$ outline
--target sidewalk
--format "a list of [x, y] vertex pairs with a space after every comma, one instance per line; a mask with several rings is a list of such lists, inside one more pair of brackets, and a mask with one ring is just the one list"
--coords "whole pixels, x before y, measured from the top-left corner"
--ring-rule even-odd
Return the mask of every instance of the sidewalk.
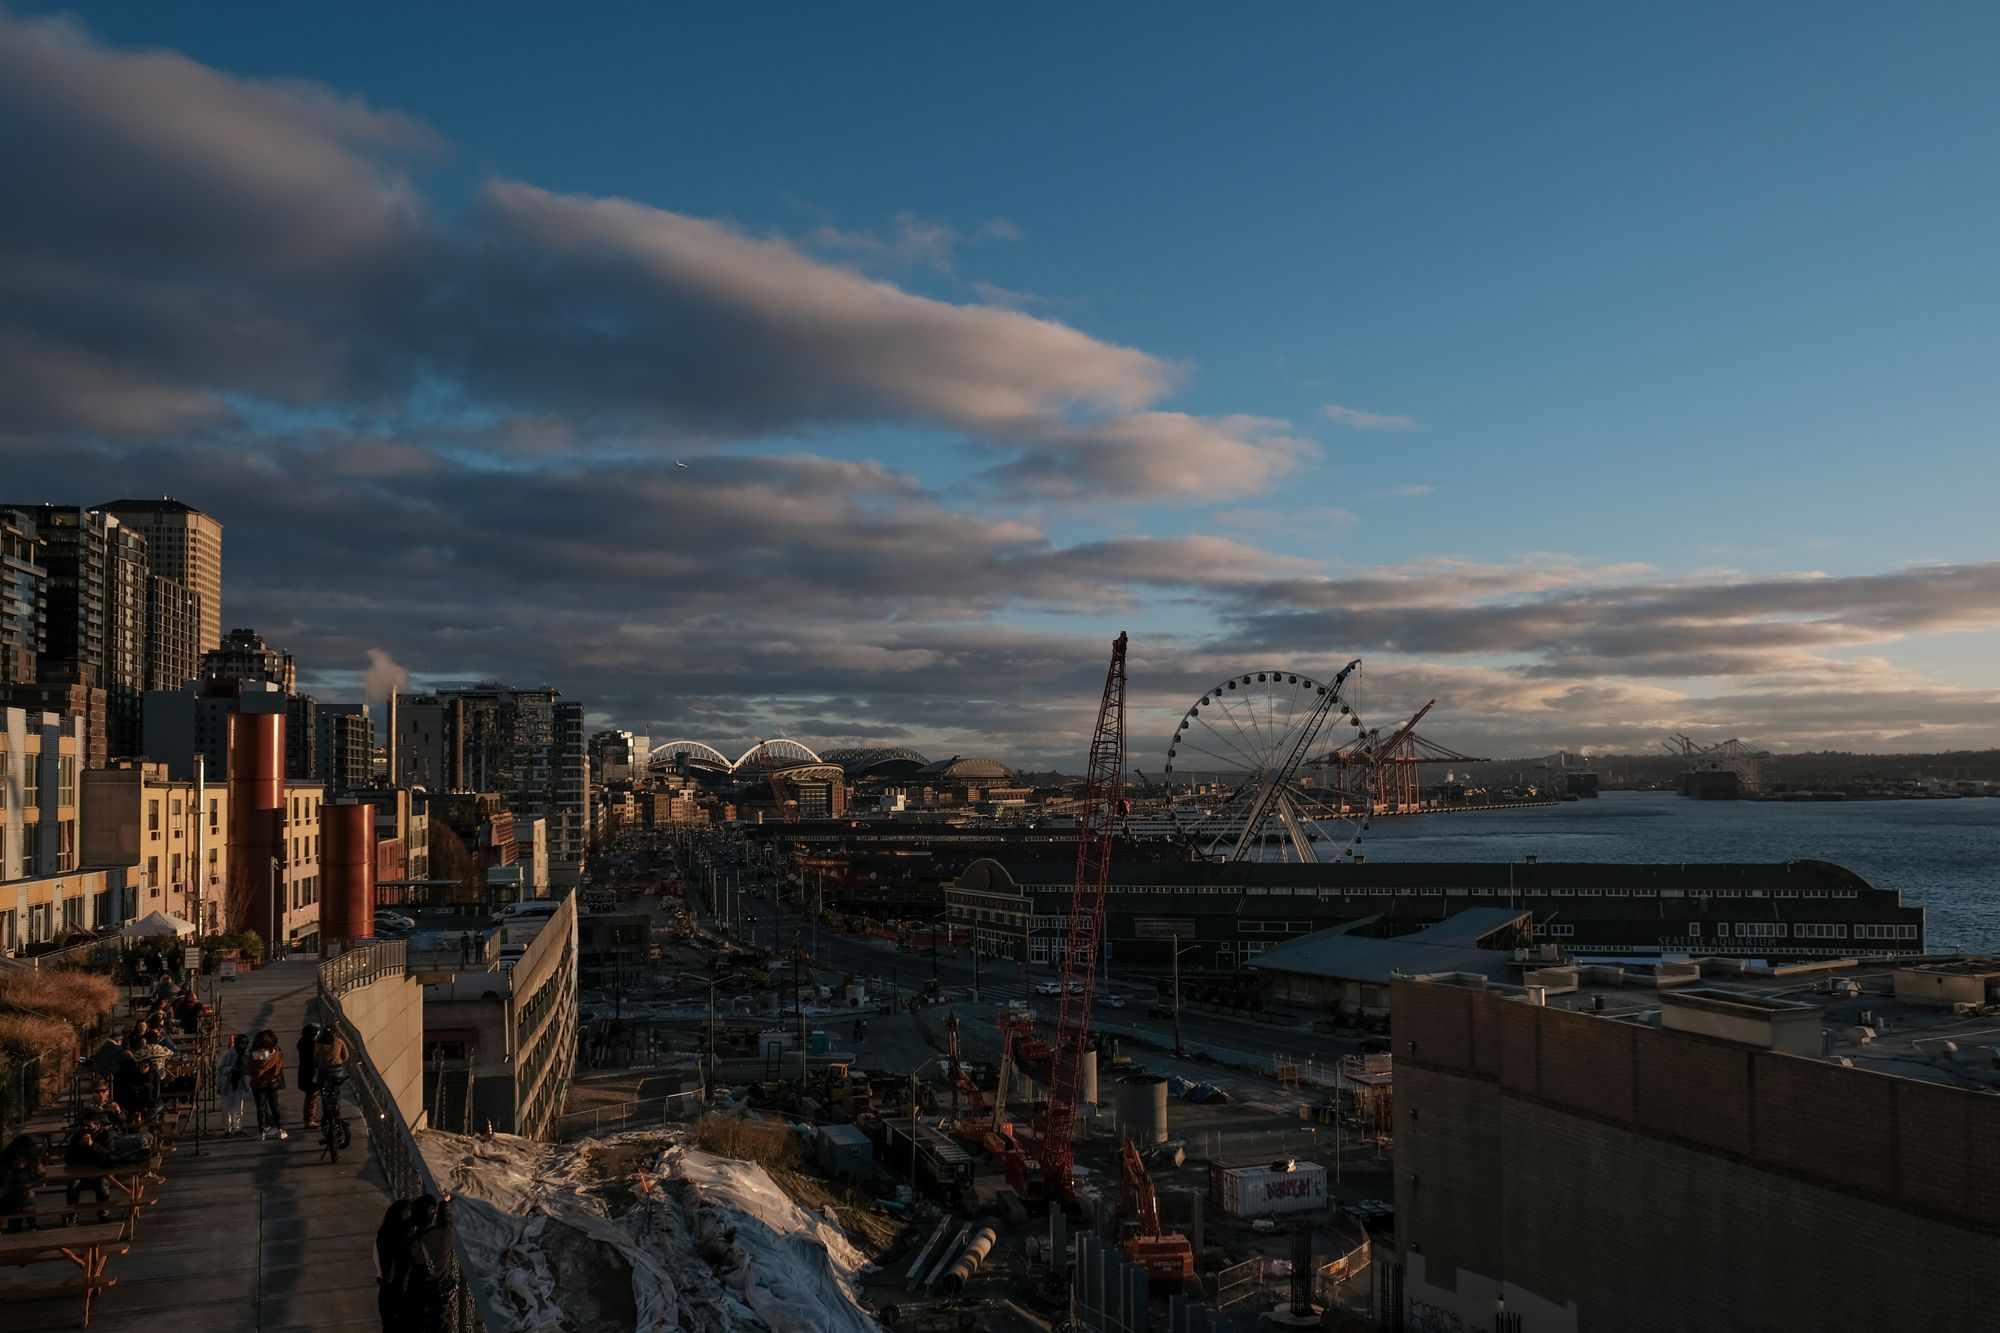
[[[167, 1182], [153, 1191], [160, 1203], [145, 1210], [128, 1254], [112, 1259], [107, 1270], [118, 1282], [92, 1305], [91, 1329], [157, 1331], [164, 1324], [215, 1333], [245, 1330], [378, 1330], [372, 1239], [389, 1200], [350, 1094], [347, 1108], [354, 1141], [337, 1166], [322, 1160], [316, 1132], [303, 1131], [295, 1068], [297, 1039], [303, 1023], [316, 1016], [316, 959], [298, 958], [264, 967], [219, 987], [224, 1032], [277, 1031], [285, 1053], [288, 1088], [280, 1096], [290, 1140], [263, 1143], [253, 1131], [240, 1138], [219, 1138], [219, 1102], [207, 1115], [208, 1134], [198, 1142], [191, 1128], [161, 1168]], [[1, 1323], [11, 1330], [75, 1329], [79, 1312], [77, 1300], [12, 1303]]]

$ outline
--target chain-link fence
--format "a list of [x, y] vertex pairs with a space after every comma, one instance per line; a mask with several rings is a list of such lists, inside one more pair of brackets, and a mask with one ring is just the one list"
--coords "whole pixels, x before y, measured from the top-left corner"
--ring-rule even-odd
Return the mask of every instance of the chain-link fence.
[[562, 1142], [585, 1138], [596, 1138], [623, 1132], [686, 1123], [698, 1117], [703, 1109], [700, 1092], [692, 1090], [663, 1096], [579, 1110], [556, 1116], [551, 1120], [547, 1133], [549, 1140]]

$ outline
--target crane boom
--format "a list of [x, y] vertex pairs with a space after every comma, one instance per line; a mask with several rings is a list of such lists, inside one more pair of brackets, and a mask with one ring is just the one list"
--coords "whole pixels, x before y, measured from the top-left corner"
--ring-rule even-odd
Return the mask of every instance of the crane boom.
[[1123, 802], [1125, 738], [1125, 670], [1128, 636], [1122, 632], [1112, 644], [1110, 662], [1089, 753], [1084, 797], [1077, 812], [1077, 860], [1062, 966], [1063, 983], [1051, 1064], [1050, 1094], [1040, 1149], [1044, 1188], [1063, 1201], [1074, 1199], [1072, 1143], [1081, 1081], [1080, 1068], [1091, 1017], [1094, 982], [1113, 839]]

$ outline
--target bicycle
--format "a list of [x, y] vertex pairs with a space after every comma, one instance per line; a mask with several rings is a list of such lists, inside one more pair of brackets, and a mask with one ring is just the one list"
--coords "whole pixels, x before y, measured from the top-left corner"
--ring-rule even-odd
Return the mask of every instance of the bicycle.
[[342, 1113], [340, 1090], [345, 1081], [345, 1072], [339, 1066], [320, 1070], [317, 1091], [323, 1156], [333, 1163], [338, 1162], [340, 1152], [351, 1144], [351, 1130]]

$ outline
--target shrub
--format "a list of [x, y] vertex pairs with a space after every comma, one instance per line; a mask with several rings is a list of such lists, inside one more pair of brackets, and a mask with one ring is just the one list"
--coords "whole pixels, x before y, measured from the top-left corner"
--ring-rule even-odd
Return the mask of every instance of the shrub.
[[55, 1095], [61, 1091], [65, 1077], [75, 1065], [79, 1052], [79, 1035], [70, 1024], [57, 1018], [25, 1013], [0, 1013], [0, 1049], [9, 1064], [19, 1064], [37, 1056], [46, 1055], [41, 1067], [41, 1080], [45, 1094]]
[[747, 1119], [738, 1115], [709, 1114], [696, 1121], [691, 1132], [695, 1147], [715, 1155], [770, 1166], [797, 1168], [803, 1161], [796, 1137], [787, 1125], [779, 1122]]
[[117, 991], [110, 980], [98, 974], [62, 969], [49, 969], [0, 977], [0, 1000], [12, 1006], [61, 1019], [74, 1026], [80, 1034], [94, 1031], [115, 1006]]

